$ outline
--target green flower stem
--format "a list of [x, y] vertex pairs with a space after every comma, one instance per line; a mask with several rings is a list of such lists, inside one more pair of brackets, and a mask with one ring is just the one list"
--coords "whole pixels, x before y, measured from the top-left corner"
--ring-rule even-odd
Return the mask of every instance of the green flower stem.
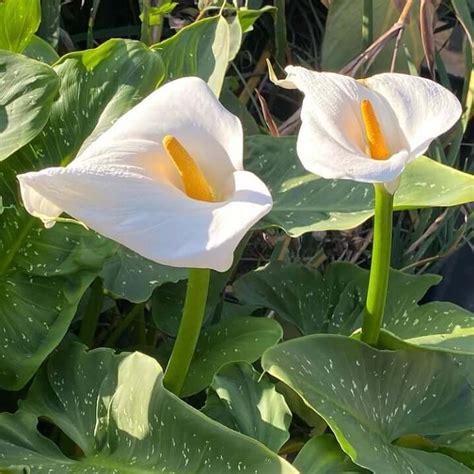
[[165, 373], [163, 382], [165, 387], [170, 391], [179, 396], [192, 360], [200, 332], [205, 312], [210, 278], [210, 270], [206, 269], [190, 269], [186, 296], [181, 320], [176, 341]]
[[373, 243], [372, 256], [370, 273], [366, 304], [363, 317], [361, 340], [373, 346], [377, 345], [378, 340], [383, 319], [388, 287], [391, 254], [392, 234], [393, 196], [385, 188], [383, 184], [375, 184], [375, 209]]
[[80, 326], [79, 337], [81, 341], [89, 347], [92, 347], [97, 326], [101, 310], [104, 297], [103, 288], [100, 278], [96, 278], [90, 288], [90, 294], [86, 309]]

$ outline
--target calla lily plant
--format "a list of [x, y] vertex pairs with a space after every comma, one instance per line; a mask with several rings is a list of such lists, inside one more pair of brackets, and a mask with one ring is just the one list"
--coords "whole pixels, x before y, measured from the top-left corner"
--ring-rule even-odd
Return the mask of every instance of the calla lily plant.
[[462, 112], [460, 102], [450, 91], [428, 79], [397, 73], [384, 73], [360, 80], [334, 73], [320, 73], [300, 67], [287, 66], [287, 78], [275, 81], [282, 87], [301, 90], [304, 94], [301, 116], [302, 125], [298, 135], [297, 148], [298, 155], [304, 167], [309, 171], [327, 179], [347, 179], [370, 183], [386, 183], [387, 190], [395, 191], [399, 177], [406, 165], [424, 153], [434, 139], [451, 128], [459, 118]]
[[424, 153], [434, 139], [451, 128], [461, 116], [462, 108], [457, 98], [449, 91], [431, 80], [397, 73], [386, 73], [359, 80], [335, 73], [321, 73], [300, 67], [288, 66], [285, 70], [288, 77], [279, 81], [270, 67], [270, 74], [273, 82], [287, 89], [298, 89], [304, 93], [301, 115], [302, 123], [297, 142], [297, 152], [302, 165], [309, 171], [327, 179], [347, 179], [375, 184], [375, 212], [371, 268], [361, 336], [362, 340], [372, 345], [377, 345], [382, 324], [388, 288], [391, 255], [393, 196], [398, 187], [401, 174], [408, 163]]
[[243, 170], [243, 132], [240, 120], [223, 107], [204, 81], [196, 77], [187, 77], [170, 82], [151, 94], [117, 121], [112, 127], [86, 148], [67, 167], [55, 167], [18, 175], [23, 202], [29, 213], [42, 219], [47, 227], [51, 227], [59, 215], [65, 212], [107, 237], [119, 242], [150, 260], [175, 267], [208, 268], [223, 272], [230, 268], [235, 248], [250, 228], [272, 208], [272, 198], [265, 184], [255, 174]]
[[190, 268], [187, 291], [180, 328], [163, 381], [168, 389], [179, 395], [191, 362], [204, 316], [209, 285], [210, 269], [224, 272], [232, 266], [234, 250], [250, 228], [272, 208], [272, 199], [268, 188], [257, 176], [243, 169], [243, 132], [240, 120], [224, 108], [204, 81], [196, 77], [187, 77], [170, 82], [151, 94], [123, 116], [107, 131], [78, 154], [77, 158], [66, 167], [56, 167], [18, 175], [24, 205], [29, 213], [42, 219], [46, 227], [51, 227], [64, 211], [103, 235], [121, 243], [144, 257], [162, 264]]

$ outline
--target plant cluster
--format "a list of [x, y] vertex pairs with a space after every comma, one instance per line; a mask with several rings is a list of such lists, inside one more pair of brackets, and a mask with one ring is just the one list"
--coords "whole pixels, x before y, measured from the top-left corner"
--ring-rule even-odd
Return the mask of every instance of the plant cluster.
[[[0, 0], [0, 473], [152, 473], [303, 473], [373, 472], [381, 474], [470, 473], [474, 467], [474, 315], [453, 302], [423, 300], [442, 277], [426, 272], [469, 241], [474, 187], [466, 144], [473, 109], [472, 22], [468, 1], [365, 0], [236, 1], [208, 0], [173, 2], [169, 0], [130, 2], [132, 21], [128, 34], [116, 26], [100, 33], [96, 27], [102, 1]], [[462, 76], [452, 83], [445, 44], [457, 34], [464, 55]], [[86, 34], [67, 32], [74, 11], [88, 13]]]

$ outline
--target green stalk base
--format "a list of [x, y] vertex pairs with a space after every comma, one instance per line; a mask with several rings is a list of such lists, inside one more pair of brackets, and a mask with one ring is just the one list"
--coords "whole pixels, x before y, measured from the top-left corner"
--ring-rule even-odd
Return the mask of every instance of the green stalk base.
[[391, 255], [392, 235], [393, 203], [393, 195], [388, 192], [383, 184], [375, 184], [375, 204], [374, 227], [372, 256], [368, 288], [366, 304], [363, 316], [363, 320], [361, 340], [372, 346], [377, 346], [378, 340], [383, 319], [388, 287]]

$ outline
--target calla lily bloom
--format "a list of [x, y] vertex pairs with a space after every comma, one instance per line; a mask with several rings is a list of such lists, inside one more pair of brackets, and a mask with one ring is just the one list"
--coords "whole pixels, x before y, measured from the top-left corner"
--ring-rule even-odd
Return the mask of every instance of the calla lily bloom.
[[282, 87], [301, 90], [305, 95], [301, 113], [302, 125], [298, 135], [297, 152], [302, 164], [308, 171], [328, 179], [348, 179], [371, 183], [386, 183], [387, 189], [396, 188], [397, 179], [407, 163], [423, 154], [434, 139], [451, 128], [460, 117], [462, 110], [460, 103], [451, 92], [431, 80], [402, 74], [386, 73], [359, 80], [333, 73], [320, 73], [300, 67], [289, 66], [284, 70], [288, 73], [286, 79], [273, 81]]
[[112, 127], [86, 148], [67, 167], [56, 167], [19, 175], [20, 188], [24, 204], [29, 213], [42, 219], [47, 227], [51, 227], [61, 213], [65, 212], [101, 234], [122, 244], [143, 256], [156, 262], [177, 267], [204, 268], [226, 271], [232, 264], [234, 250], [247, 231], [272, 208], [271, 194], [265, 184], [254, 174], [243, 170], [243, 134], [240, 120], [222, 106], [204, 81], [198, 78], [190, 77], [170, 82], [151, 94], [117, 121]]

